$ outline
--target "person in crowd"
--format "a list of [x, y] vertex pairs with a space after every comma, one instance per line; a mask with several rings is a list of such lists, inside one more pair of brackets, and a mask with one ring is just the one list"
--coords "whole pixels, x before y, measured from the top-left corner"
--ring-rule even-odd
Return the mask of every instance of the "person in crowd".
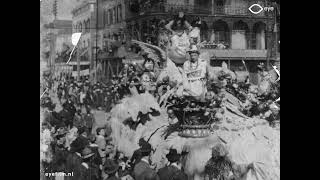
[[93, 163], [94, 152], [91, 152], [93, 151], [89, 148], [87, 147], [85, 148], [84, 148], [81, 155], [82, 155], [82, 159], [83, 161], [81, 164], [80, 172], [81, 174], [79, 180], [100, 180], [101, 178], [99, 172], [99, 166]]
[[57, 90], [57, 95], [59, 102], [60, 104], [62, 99], [63, 93], [63, 89], [62, 84], [59, 84]]
[[54, 137], [55, 139], [51, 145], [53, 147], [52, 150], [53, 155], [52, 162], [52, 170], [55, 172], [67, 172], [66, 167], [67, 161], [66, 163], [66, 158], [68, 154], [68, 151], [65, 145], [65, 138], [67, 131], [65, 128], [62, 128], [58, 129]]
[[155, 173], [157, 172], [153, 170], [151, 171], [145, 171], [143, 172], [143, 176], [142, 180], [160, 180], [160, 179], [157, 173]]
[[85, 126], [84, 120], [83, 119], [82, 114], [80, 109], [78, 109], [76, 113], [74, 118], [73, 125], [74, 126], [78, 128], [84, 126]]
[[82, 88], [80, 92], [79, 99], [81, 109], [84, 105], [84, 100], [86, 96], [85, 90]]
[[105, 129], [100, 127], [99, 126], [96, 130], [97, 137], [96, 139], [96, 143], [98, 146], [98, 151], [100, 156], [102, 160], [102, 163], [104, 163], [106, 159], [106, 146], [105, 133]]
[[176, 178], [183, 179], [188, 179], [187, 175], [181, 170], [181, 164], [179, 164], [181, 157], [181, 155], [177, 153], [177, 150], [175, 149], [170, 149], [168, 154], [166, 156], [169, 162], [169, 165], [166, 166], [160, 169], [159, 168], [158, 174], [160, 178], [160, 180], [167, 180], [174, 176], [176, 176]]
[[137, 165], [138, 161], [139, 163], [142, 157], [141, 152], [141, 150], [142, 146], [147, 143], [144, 139], [145, 138], [140, 138], [138, 143], [139, 147], [139, 149], [135, 150], [130, 160], [131, 164], [132, 163], [131, 165], [134, 167], [136, 163]]
[[104, 171], [106, 175], [107, 173], [107, 178], [104, 179], [107, 180], [122, 180], [118, 177], [118, 173], [119, 165], [117, 163], [112, 160], [108, 159], [108, 161], [107, 159], [104, 165]]
[[241, 179], [245, 177], [245, 176], [249, 171], [249, 170], [254, 168], [253, 163], [247, 164], [237, 164], [230, 159], [228, 153], [226, 149], [222, 144], [218, 144], [212, 148], [212, 156], [210, 160], [207, 163], [205, 167], [205, 173], [210, 176], [209, 177], [210, 180], [217, 179], [217, 180], [234, 179]]
[[83, 150], [86, 146], [82, 140], [81, 142], [78, 138], [71, 143], [71, 147], [70, 152], [67, 156], [66, 159], [66, 168], [67, 172], [73, 172], [74, 176], [69, 176], [68, 175], [67, 180], [79, 180], [81, 176], [81, 170], [82, 158], [81, 154]]
[[84, 119], [85, 127], [86, 125], [88, 132], [86, 133], [91, 134], [92, 132], [92, 130], [93, 124], [95, 120], [94, 121], [94, 116], [89, 109], [88, 109], [86, 114], [85, 114], [83, 118]]
[[126, 157], [125, 157], [123, 153], [119, 151], [116, 151], [115, 158], [114, 156], [115, 161], [119, 164], [119, 168], [118, 173], [119, 177], [122, 178], [128, 175], [130, 175], [130, 171], [129, 170], [130, 166], [129, 163], [129, 159]]
[[148, 171], [155, 171], [151, 168], [150, 161], [150, 156], [152, 149], [150, 144], [148, 143], [144, 143], [146, 144], [143, 144], [141, 149], [140, 150], [142, 158], [141, 159], [134, 167], [133, 173], [135, 180], [143, 180], [146, 175]]
[[87, 129], [84, 125], [83, 127], [79, 127], [78, 130], [78, 136], [76, 140], [78, 139], [80, 141], [87, 146], [89, 145], [89, 140], [87, 134]]
[[72, 128], [73, 126], [73, 116], [69, 109], [68, 105], [69, 104], [65, 103], [62, 105], [63, 109], [59, 112], [59, 114], [63, 122], [67, 127]]
[[[100, 157], [98, 149], [98, 146], [95, 141], [96, 141], [96, 136], [94, 134], [90, 134], [92, 135], [89, 135], [89, 146], [88, 146], [92, 151], [94, 153], [93, 162], [94, 163], [98, 166], [100, 171], [102, 170], [102, 159]], [[101, 172], [100, 173], [101, 175]]]

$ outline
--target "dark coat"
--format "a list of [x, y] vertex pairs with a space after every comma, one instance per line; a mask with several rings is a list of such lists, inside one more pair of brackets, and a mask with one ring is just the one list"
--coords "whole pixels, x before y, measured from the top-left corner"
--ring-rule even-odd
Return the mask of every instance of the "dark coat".
[[66, 168], [66, 164], [67, 164], [66, 158], [68, 154], [68, 153], [67, 149], [56, 144], [52, 144], [53, 150], [52, 148], [53, 152], [52, 167], [55, 172], [67, 172]]
[[69, 153], [66, 159], [66, 167], [67, 173], [72, 172], [73, 172], [73, 176], [67, 177], [64, 178], [67, 180], [79, 180], [81, 176], [82, 160], [77, 154], [73, 153]]
[[88, 128], [92, 128], [94, 122], [94, 118], [92, 114], [86, 114], [84, 117], [85, 126]]
[[172, 178], [174, 176], [179, 179], [182, 180], [186, 179], [187, 180], [188, 178], [186, 174], [182, 171], [176, 167], [171, 165], [164, 167], [160, 169], [159, 168], [158, 174], [160, 178], [160, 180], [172, 180], [169, 178]]
[[121, 180], [121, 179], [114, 176], [110, 177], [109, 177], [105, 180]]
[[88, 164], [89, 168], [84, 167], [86, 166], [81, 165], [80, 170], [80, 174], [81, 174], [79, 178], [79, 180], [100, 180], [99, 167], [97, 166], [93, 166], [92, 164]]
[[86, 145], [84, 146], [88, 146], [89, 144], [89, 139], [81, 135], [80, 135], [75, 139], [77, 139], [82, 143]]
[[144, 173], [149, 171], [153, 171], [155, 170], [151, 169], [150, 165], [147, 163], [141, 160], [141, 161], [136, 164], [134, 168], [133, 173], [135, 180], [144, 180]]
[[139, 162], [140, 162], [140, 161], [142, 157], [140, 149], [136, 149], [138, 150], [135, 150], [132, 156], [130, 161], [134, 164], [131, 165], [134, 166]]

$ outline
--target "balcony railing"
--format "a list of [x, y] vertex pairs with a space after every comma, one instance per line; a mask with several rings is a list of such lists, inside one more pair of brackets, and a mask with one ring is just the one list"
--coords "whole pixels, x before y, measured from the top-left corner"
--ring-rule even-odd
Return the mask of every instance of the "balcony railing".
[[163, 3], [159, 3], [152, 5], [142, 5], [140, 12], [140, 14], [160, 13], [166, 13], [175, 14], [180, 11], [183, 11], [184, 13], [193, 14], [211, 14], [212, 12], [210, 7], [203, 7], [192, 5], [178, 5]]
[[233, 58], [239, 59], [237, 58], [250, 59], [258, 59], [263, 58], [261, 59], [267, 58], [267, 50], [263, 49], [260, 50], [256, 49], [203, 49], [199, 50], [208, 53], [211, 58], [215, 58], [217, 59], [224, 58], [235, 59]]
[[[217, 6], [213, 8], [213, 14], [220, 15], [235, 15], [252, 16], [264, 16], [266, 15], [265, 11], [263, 11], [258, 14], [254, 14], [250, 12], [247, 6], [238, 6], [227, 5], [223, 6]], [[273, 13], [271, 13], [268, 15], [272, 16]]]

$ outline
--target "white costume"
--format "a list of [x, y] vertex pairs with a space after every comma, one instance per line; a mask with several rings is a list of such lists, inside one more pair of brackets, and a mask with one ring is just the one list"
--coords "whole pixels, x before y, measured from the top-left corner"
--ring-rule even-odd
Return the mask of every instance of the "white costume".
[[206, 78], [207, 68], [206, 70], [207, 65], [207, 61], [200, 59], [197, 62], [193, 63], [190, 61], [186, 61], [184, 64], [184, 71], [186, 75], [189, 85], [189, 90], [196, 95], [199, 96], [205, 93], [206, 93]]

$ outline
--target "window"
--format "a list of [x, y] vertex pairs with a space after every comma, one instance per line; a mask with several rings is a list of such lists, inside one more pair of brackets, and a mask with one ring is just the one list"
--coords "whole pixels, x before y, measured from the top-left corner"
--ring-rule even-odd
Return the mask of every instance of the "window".
[[116, 11], [116, 7], [114, 7], [113, 10], [113, 23], [117, 23], [116, 14], [117, 16]]
[[88, 23], [89, 31], [91, 30], [91, 23], [90, 19], [88, 19]]
[[84, 31], [85, 32], [87, 32], [87, 24], [85, 20], [83, 21]]
[[110, 17], [109, 15], [110, 20], [110, 24], [113, 24], [113, 13], [111, 9], [109, 11]]
[[105, 19], [104, 25], [105, 27], [108, 23], [109, 25], [109, 18], [108, 20], [109, 16], [108, 18], [108, 13], [106, 9], [104, 12], [104, 21]]
[[118, 7], [119, 20], [121, 23], [122, 19], [122, 8], [121, 3]]
[[80, 23], [79, 26], [79, 32], [82, 32], [82, 23]]

